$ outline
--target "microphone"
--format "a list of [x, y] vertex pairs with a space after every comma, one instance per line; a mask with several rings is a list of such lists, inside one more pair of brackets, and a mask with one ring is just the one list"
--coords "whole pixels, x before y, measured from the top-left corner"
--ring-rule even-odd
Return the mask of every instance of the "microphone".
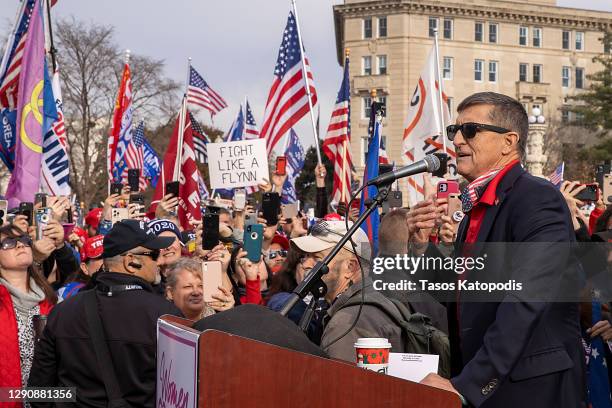
[[440, 160], [437, 156], [430, 154], [423, 159], [417, 162], [393, 171], [383, 174], [368, 181], [366, 186], [379, 186], [388, 185], [394, 182], [395, 180], [421, 173], [427, 172], [431, 173], [437, 171], [441, 166]]

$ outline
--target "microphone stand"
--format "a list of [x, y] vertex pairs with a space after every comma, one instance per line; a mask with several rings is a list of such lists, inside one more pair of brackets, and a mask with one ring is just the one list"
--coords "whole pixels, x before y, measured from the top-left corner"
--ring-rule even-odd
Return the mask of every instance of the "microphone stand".
[[[298, 286], [294, 290], [281, 310], [279, 314], [286, 316], [299, 300], [304, 298], [310, 292], [314, 295], [313, 302], [321, 295], [321, 285], [326, 291], [326, 286], [321, 277], [329, 272], [328, 266], [332, 260], [339, 252], [344, 245], [360, 227], [370, 214], [374, 212], [384, 201], [388, 195], [392, 182], [379, 186], [377, 194], [371, 202], [367, 205], [365, 210], [346, 233], [323, 260], [317, 262], [310, 272]], [[310, 314], [310, 319], [313, 315], [307, 311], [305, 314]]]

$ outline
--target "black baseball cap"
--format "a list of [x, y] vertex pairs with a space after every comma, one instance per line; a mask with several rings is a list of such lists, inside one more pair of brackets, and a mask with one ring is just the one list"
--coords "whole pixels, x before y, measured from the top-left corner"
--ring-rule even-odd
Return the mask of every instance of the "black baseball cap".
[[142, 221], [127, 219], [114, 224], [112, 228], [105, 237], [103, 243], [103, 251], [102, 258], [110, 258], [124, 253], [134, 248], [141, 246], [148, 249], [155, 250], [159, 250], [169, 247], [174, 241], [175, 237], [158, 237], [152, 233], [148, 233], [148, 229], [146, 223]]

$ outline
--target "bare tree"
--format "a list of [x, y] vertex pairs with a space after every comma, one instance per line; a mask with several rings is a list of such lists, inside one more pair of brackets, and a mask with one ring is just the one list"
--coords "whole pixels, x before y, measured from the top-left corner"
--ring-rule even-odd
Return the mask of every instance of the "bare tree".
[[[107, 139], [123, 67], [123, 54], [118, 48], [113, 39], [113, 28], [89, 22], [85, 23], [72, 18], [58, 21], [55, 30], [61, 74], [64, 113], [70, 149], [69, 153], [71, 164], [71, 184], [79, 199], [89, 206], [98, 202], [106, 196], [107, 176], [106, 153]], [[135, 54], [131, 59], [130, 65], [132, 74], [133, 106], [136, 117], [151, 118], [159, 122], [166, 121], [170, 115], [170, 109], [172, 105], [178, 110], [178, 83], [163, 77], [164, 62]]]

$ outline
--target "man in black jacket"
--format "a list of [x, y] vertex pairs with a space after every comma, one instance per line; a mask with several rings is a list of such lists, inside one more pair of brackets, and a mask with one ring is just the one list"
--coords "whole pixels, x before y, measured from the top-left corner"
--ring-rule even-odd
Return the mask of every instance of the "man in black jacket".
[[[159, 273], [156, 262], [160, 249], [166, 248], [173, 242], [173, 238], [159, 237], [147, 233], [146, 225], [142, 221], [125, 220], [116, 224], [104, 239], [104, 264], [107, 272], [99, 273], [95, 290], [98, 313], [111, 357], [111, 361], [122, 398], [133, 407], [155, 407], [156, 373], [156, 326], [158, 317], [166, 314], [181, 315], [180, 311], [171, 303], [153, 293], [151, 285], [158, 279]], [[55, 306], [50, 314], [44, 332], [37, 346], [29, 383], [30, 387], [76, 387], [77, 407], [107, 407], [108, 400], [97, 354], [100, 350], [94, 349], [86, 314], [88, 292], [83, 292]], [[55, 406], [76, 406], [68, 403]], [[45, 404], [31, 404], [36, 407]]]
[[[448, 136], [455, 146], [458, 172], [470, 182], [462, 196], [464, 216], [457, 233], [455, 251], [456, 257], [486, 258], [484, 269], [461, 273], [455, 268], [453, 280], [457, 290], [447, 305], [454, 371], [450, 382], [431, 373], [422, 383], [460, 393], [466, 404], [477, 407], [563, 407], [572, 408], [585, 406], [584, 359], [581, 345], [577, 297], [578, 284], [573, 284], [580, 271], [570, 250], [574, 237], [569, 211], [559, 191], [548, 181], [528, 174], [521, 166], [520, 160], [525, 154], [528, 129], [527, 113], [519, 102], [505, 95], [487, 92], [471, 95], [459, 105], [456, 124], [448, 127]], [[413, 243], [427, 244], [429, 234], [417, 223], [436, 218], [436, 204], [427, 200], [414, 210], [415, 217]], [[510, 280], [520, 283], [524, 287], [493, 293], [460, 289], [464, 282], [504, 283]], [[574, 288], [576, 296], [559, 298], [559, 293], [571, 295]]]

